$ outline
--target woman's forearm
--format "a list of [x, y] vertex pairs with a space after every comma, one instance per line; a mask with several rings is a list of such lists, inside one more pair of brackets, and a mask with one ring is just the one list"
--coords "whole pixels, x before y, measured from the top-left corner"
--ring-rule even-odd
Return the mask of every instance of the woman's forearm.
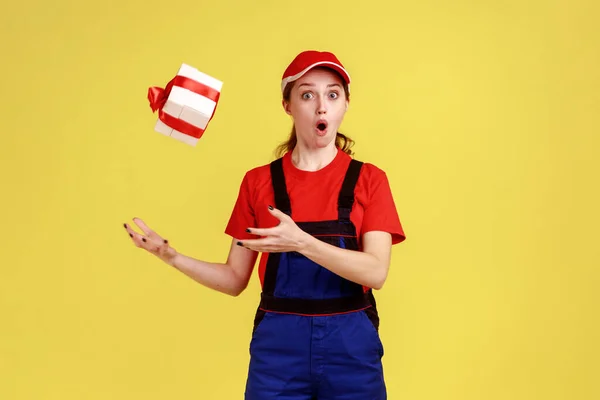
[[346, 249], [330, 245], [310, 235], [307, 235], [299, 252], [316, 263], [344, 278], [353, 282], [375, 289], [381, 289], [387, 277], [388, 266], [385, 262], [370, 254], [365, 252]]
[[238, 296], [244, 290], [246, 286], [231, 266], [225, 263], [213, 263], [199, 260], [179, 253], [175, 257], [171, 265], [178, 270], [199, 283], [211, 289], [233, 296]]

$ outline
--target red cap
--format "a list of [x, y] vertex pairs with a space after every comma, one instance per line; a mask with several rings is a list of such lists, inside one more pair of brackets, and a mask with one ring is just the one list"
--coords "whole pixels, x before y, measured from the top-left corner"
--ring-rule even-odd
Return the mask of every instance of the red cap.
[[350, 85], [350, 76], [341, 63], [333, 53], [329, 52], [322, 52], [314, 50], [300, 52], [290, 64], [285, 71], [282, 77], [281, 88], [282, 92], [283, 92], [287, 84], [298, 79], [311, 69], [318, 66], [328, 67], [339, 73], [347, 84]]

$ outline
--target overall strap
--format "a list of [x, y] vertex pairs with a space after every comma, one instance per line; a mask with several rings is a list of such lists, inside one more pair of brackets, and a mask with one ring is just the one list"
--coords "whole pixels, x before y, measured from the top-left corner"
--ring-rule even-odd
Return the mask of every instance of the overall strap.
[[291, 207], [290, 200], [288, 195], [282, 163], [282, 158], [277, 159], [270, 163], [270, 168], [272, 184], [274, 192], [275, 207], [288, 215], [291, 215]]
[[350, 215], [354, 201], [354, 190], [359, 177], [363, 162], [352, 159], [347, 170], [338, 198], [338, 219], [344, 221], [350, 221]]
[[[287, 190], [282, 163], [282, 157], [271, 162], [270, 166], [271, 178], [274, 193], [275, 207], [289, 216], [291, 216], [291, 205]], [[277, 276], [281, 253], [270, 253], [268, 259], [265, 271], [263, 287], [263, 292], [267, 295], [273, 295]]]

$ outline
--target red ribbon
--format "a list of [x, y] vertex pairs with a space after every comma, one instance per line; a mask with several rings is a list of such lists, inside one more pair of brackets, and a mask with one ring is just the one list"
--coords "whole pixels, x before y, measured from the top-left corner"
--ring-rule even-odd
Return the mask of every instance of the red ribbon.
[[[218, 103], [220, 92], [208, 86], [189, 78], [178, 75], [169, 82], [164, 89], [156, 86], [148, 88], [148, 99], [153, 112], [159, 110], [158, 116], [161, 121], [171, 128], [183, 133], [199, 139], [204, 132], [204, 130], [187, 122], [170, 115], [162, 111], [165, 104], [171, 91], [173, 86], [178, 86], [184, 88], [208, 98]], [[216, 110], [216, 104], [209, 119], [209, 123], [213, 117]]]

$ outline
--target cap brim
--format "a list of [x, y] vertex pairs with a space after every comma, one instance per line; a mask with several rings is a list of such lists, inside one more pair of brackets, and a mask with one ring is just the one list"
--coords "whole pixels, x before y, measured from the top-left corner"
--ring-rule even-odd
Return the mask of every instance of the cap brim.
[[325, 66], [339, 73], [348, 85], [350, 84], [350, 77], [347, 71], [340, 65], [336, 63], [328, 61], [323, 61], [321, 62], [317, 62], [310, 65], [300, 72], [294, 75], [284, 78], [281, 83], [281, 89], [283, 93], [283, 91], [287, 85], [289, 83], [299, 79], [305, 74], [312, 69], [319, 66]]

